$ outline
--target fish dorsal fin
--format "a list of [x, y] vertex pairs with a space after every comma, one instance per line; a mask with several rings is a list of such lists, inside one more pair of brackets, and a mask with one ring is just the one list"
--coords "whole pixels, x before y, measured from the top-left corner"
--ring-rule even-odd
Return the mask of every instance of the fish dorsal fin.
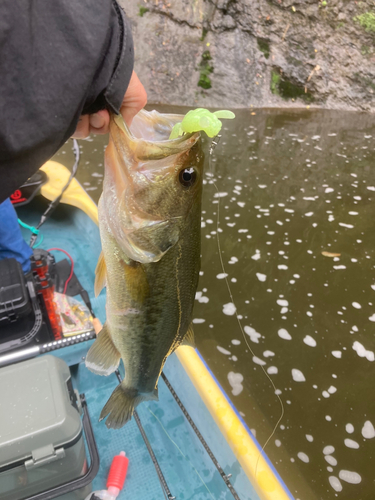
[[191, 347], [195, 349], [196, 345], [195, 344], [195, 339], [193, 330], [192, 325], [190, 325], [180, 345], [183, 346], [187, 346]]
[[101, 291], [104, 287], [106, 283], [106, 263], [105, 263], [103, 251], [100, 254], [96, 268], [95, 273], [95, 283], [94, 287], [95, 297], [98, 297]]

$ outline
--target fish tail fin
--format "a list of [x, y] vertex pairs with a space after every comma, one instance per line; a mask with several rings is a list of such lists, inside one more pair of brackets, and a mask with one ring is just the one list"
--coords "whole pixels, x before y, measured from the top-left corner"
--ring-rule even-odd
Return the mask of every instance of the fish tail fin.
[[110, 336], [107, 324], [105, 323], [102, 329], [99, 333], [94, 343], [88, 351], [85, 362], [87, 368], [94, 373], [107, 376], [108, 375], [116, 370], [120, 361], [120, 354], [116, 348]]
[[137, 389], [129, 388], [125, 387], [122, 383], [116, 387], [116, 388], [105, 405], [101, 412], [99, 420], [100, 421], [107, 417], [106, 424], [108, 428], [118, 429], [127, 423], [131, 418], [134, 412], [134, 409], [143, 401], [151, 399], [156, 399], [155, 393], [143, 395], [139, 393]]

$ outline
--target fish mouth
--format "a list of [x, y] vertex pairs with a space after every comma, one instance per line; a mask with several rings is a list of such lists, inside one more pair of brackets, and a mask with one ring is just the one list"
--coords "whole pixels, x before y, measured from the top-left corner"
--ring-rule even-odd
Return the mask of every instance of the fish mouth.
[[130, 150], [135, 161], [149, 161], [162, 159], [172, 155], [178, 154], [191, 149], [200, 137], [200, 132], [186, 134], [170, 141], [169, 136], [175, 124], [182, 121], [184, 115], [172, 114], [161, 114], [154, 110], [149, 112], [143, 109], [134, 118], [132, 124], [129, 128], [124, 121], [121, 115], [112, 115], [110, 129], [112, 138], [115, 144], [116, 149], [120, 152], [125, 153], [121, 138], [122, 134], [126, 135], [128, 148], [127, 152], [129, 157]]

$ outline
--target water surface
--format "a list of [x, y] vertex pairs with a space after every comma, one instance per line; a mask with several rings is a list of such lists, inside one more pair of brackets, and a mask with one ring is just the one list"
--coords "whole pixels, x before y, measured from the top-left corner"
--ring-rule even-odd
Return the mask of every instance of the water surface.
[[[375, 403], [374, 392], [375, 370], [375, 272], [374, 265], [375, 233], [375, 127], [372, 115], [327, 111], [246, 110], [236, 112], [236, 120], [227, 121], [206, 173], [202, 217], [202, 267], [194, 315], [196, 342], [200, 351], [261, 445], [266, 442], [280, 416], [280, 405], [262, 368], [269, 374], [278, 390], [286, 413], [265, 449], [296, 499], [303, 500], [318, 499], [373, 500], [375, 484]], [[82, 159], [77, 177], [97, 202], [103, 177], [103, 155], [106, 137], [81, 141]], [[216, 237], [218, 209], [220, 213], [219, 233], [224, 269], [220, 262]], [[69, 148], [65, 148], [55, 158], [67, 164], [71, 161]], [[227, 274], [234, 301], [229, 296], [223, 274]], [[237, 323], [235, 311], [239, 316], [250, 350]], [[177, 108], [157, 108], [174, 113]]]

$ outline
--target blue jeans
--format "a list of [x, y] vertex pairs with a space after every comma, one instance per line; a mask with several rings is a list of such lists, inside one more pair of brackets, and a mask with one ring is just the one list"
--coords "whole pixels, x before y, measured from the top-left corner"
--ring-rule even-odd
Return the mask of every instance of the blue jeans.
[[31, 267], [30, 257], [33, 253], [32, 250], [24, 240], [18, 222], [18, 218], [15, 210], [9, 198], [0, 204], [0, 259], [9, 258], [15, 258], [22, 266], [23, 272], [26, 273], [30, 271]]

